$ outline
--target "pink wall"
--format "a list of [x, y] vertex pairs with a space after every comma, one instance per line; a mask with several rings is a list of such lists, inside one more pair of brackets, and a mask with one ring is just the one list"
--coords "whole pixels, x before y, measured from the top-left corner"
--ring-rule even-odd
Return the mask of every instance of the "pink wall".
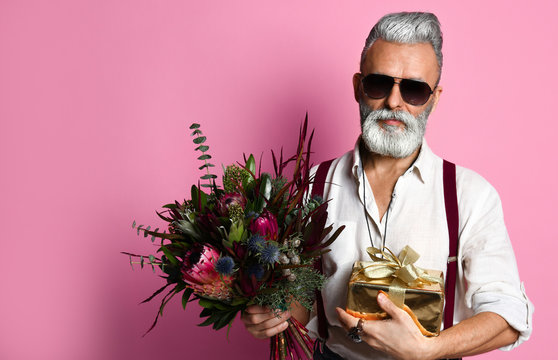
[[166, 202], [184, 197], [186, 188], [199, 177], [194, 151], [185, 128], [193, 121], [201, 122], [217, 164], [228, 164], [241, 158], [242, 152], [264, 153], [267, 162], [270, 148], [293, 151], [297, 129], [307, 110], [316, 133], [316, 162], [338, 155], [352, 147], [359, 130], [356, 105], [352, 99], [351, 76], [356, 70], [363, 41], [372, 24], [387, 11], [426, 10], [437, 12], [443, 26], [445, 45], [444, 92], [438, 109], [431, 117], [427, 138], [437, 153], [481, 173], [499, 190], [522, 277], [536, 309], [532, 340], [510, 353], [496, 353], [489, 358], [549, 357], [558, 317], [552, 307], [552, 283], [539, 277], [552, 269], [558, 239], [555, 221], [557, 164], [555, 154], [557, 125], [552, 104], [556, 104], [558, 7], [554, 1], [463, 1], [451, 6], [445, 1], [403, 1], [382, 3], [375, 1], [282, 1], [272, 5], [265, 1], [1, 1], [0, 6], [0, 207], [1, 229], [0, 359], [159, 359], [168, 357], [216, 359], [233, 354], [232, 358], [265, 359], [267, 343], [250, 339], [236, 321], [227, 342], [226, 333], [197, 327], [199, 307], [193, 305], [183, 313], [178, 302], [170, 304], [157, 329], [145, 338], [141, 337], [155, 315], [157, 304], [136, 305], [160, 284], [149, 271], [132, 271], [121, 251], [151, 252], [153, 248], [129, 228], [132, 220], [159, 225], [154, 211]]

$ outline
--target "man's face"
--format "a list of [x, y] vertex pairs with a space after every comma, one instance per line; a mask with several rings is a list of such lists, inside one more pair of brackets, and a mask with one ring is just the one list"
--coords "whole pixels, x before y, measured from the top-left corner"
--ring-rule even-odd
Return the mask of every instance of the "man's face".
[[[378, 39], [369, 50], [362, 66], [362, 74], [355, 74], [353, 78], [355, 97], [360, 106], [363, 131], [363, 139], [369, 150], [394, 157], [407, 157], [421, 144], [428, 115], [435, 107], [442, 91], [441, 87], [434, 88], [439, 75], [436, 57], [432, 46], [426, 43], [412, 44], [403, 44], [391, 43]], [[361, 77], [370, 74], [381, 74], [399, 78], [411, 79], [426, 82], [434, 92], [425, 104], [417, 106], [406, 103], [401, 96], [399, 85], [395, 83], [387, 97], [380, 99], [372, 99], [365, 94], [362, 88]], [[372, 132], [367, 135], [365, 131]]]

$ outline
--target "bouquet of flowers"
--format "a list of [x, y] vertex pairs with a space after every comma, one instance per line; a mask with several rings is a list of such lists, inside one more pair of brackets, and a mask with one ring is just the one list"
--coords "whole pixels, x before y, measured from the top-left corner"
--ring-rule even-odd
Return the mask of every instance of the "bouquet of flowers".
[[[319, 196], [308, 200], [308, 190], [312, 180], [310, 176], [310, 150], [313, 134], [306, 142], [307, 116], [300, 131], [296, 154], [284, 161], [282, 150], [278, 161], [272, 150], [274, 176], [261, 171], [261, 162], [257, 172], [254, 156], [244, 157], [245, 162], [225, 167], [220, 188], [216, 182], [217, 176], [211, 173], [213, 165], [199, 124], [191, 124], [193, 140], [201, 154], [198, 159], [204, 163], [198, 168], [207, 172], [200, 178], [207, 183], [191, 186], [190, 200], [178, 201], [163, 206], [164, 210], [156, 214], [169, 225], [162, 231], [133, 223], [138, 235], [158, 239], [156, 255], [143, 256], [125, 252], [130, 258], [130, 263], [159, 269], [167, 282], [143, 303], [166, 291], [155, 320], [147, 332], [153, 329], [166, 304], [177, 294], [181, 294], [183, 308], [191, 301], [197, 301], [203, 309], [199, 317], [206, 318], [199, 326], [212, 325], [215, 330], [231, 324], [238, 313], [250, 305], [255, 304], [283, 311], [288, 310], [295, 301], [310, 310], [314, 301], [315, 290], [320, 290], [326, 278], [314, 269], [314, 262], [327, 251], [326, 247], [338, 237], [343, 227], [333, 231], [333, 226], [326, 227], [327, 205]], [[311, 359], [313, 343], [303, 325], [291, 317], [287, 330], [271, 339], [271, 359]], [[286, 179], [284, 171], [289, 164], [293, 165], [292, 176]]]

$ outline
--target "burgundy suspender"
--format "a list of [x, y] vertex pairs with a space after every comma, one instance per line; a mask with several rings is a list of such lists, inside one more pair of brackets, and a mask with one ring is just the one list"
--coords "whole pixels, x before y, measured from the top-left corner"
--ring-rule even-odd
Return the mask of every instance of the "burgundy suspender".
[[443, 162], [443, 173], [444, 195], [446, 214], [449, 236], [449, 256], [447, 266], [445, 290], [446, 302], [444, 314], [444, 329], [447, 329], [453, 325], [453, 321], [455, 297], [455, 292], [457, 272], [457, 262], [459, 238], [459, 220], [456, 185], [456, 168], [454, 164], [445, 160]]
[[[334, 159], [328, 160], [330, 161], [323, 162], [319, 165], [314, 179], [311, 196], [313, 197], [317, 195], [322, 197], [324, 194], [324, 186], [329, 169]], [[325, 340], [328, 336], [328, 325], [322, 295], [320, 290], [316, 290], [317, 319], [318, 321], [318, 333], [321, 339]], [[323, 274], [322, 260], [320, 257], [314, 264], [315, 269], [320, 273]]]
[[[444, 316], [444, 329], [450, 328], [453, 324], [457, 270], [457, 266], [459, 219], [457, 199], [456, 180], [456, 168], [454, 164], [445, 160], [443, 162], [443, 175], [444, 197], [449, 237], [449, 256], [447, 266], [445, 291], [446, 301]], [[318, 167], [314, 180], [312, 192], [312, 197], [317, 195], [323, 196], [325, 181], [333, 159], [322, 163]], [[328, 334], [327, 327], [327, 321], [321, 291], [316, 291], [318, 330], [320, 337], [325, 340]], [[323, 272], [321, 259], [315, 263], [315, 267], [321, 274]]]

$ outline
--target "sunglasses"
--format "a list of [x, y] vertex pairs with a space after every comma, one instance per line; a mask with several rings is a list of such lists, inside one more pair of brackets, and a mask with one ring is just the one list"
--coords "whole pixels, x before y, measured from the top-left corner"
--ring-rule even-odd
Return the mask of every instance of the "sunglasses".
[[[428, 100], [433, 91], [426, 82], [389, 76], [380, 74], [370, 74], [363, 77], [361, 74], [361, 81], [364, 92], [369, 98], [376, 99], [381, 99], [389, 96], [395, 83], [399, 84], [399, 89], [402, 97], [405, 102], [411, 105], [418, 106], [425, 104]], [[397, 78], [398, 82], [395, 81]]]

